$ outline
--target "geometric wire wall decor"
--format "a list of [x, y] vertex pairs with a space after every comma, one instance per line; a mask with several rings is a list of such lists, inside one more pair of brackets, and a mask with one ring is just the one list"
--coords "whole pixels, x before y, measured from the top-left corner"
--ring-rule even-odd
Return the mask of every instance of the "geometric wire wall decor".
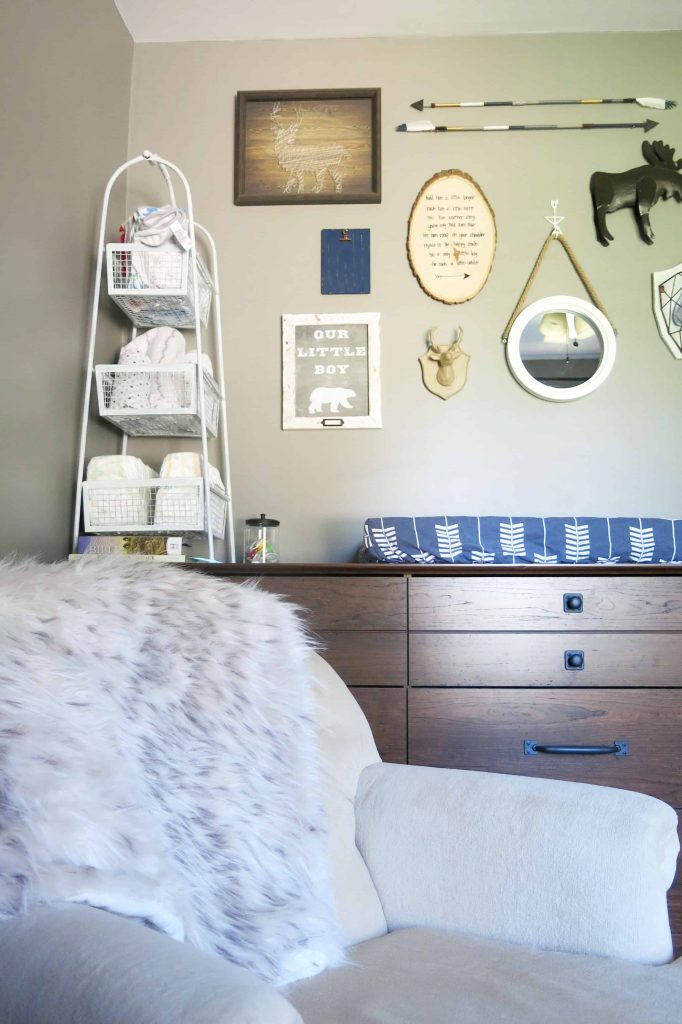
[[682, 263], [677, 266], [663, 271], [653, 272], [652, 277], [653, 303], [654, 313], [660, 335], [676, 359], [682, 359]]

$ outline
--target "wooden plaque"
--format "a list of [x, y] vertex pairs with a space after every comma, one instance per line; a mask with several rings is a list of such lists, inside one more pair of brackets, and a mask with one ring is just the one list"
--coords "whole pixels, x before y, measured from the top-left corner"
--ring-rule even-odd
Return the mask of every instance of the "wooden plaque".
[[446, 170], [435, 175], [424, 184], [413, 205], [408, 223], [407, 252], [411, 268], [420, 286], [430, 297], [447, 304], [458, 304], [470, 300], [483, 288], [492, 267], [496, 244], [496, 229], [493, 211], [479, 186], [469, 175], [459, 170]]

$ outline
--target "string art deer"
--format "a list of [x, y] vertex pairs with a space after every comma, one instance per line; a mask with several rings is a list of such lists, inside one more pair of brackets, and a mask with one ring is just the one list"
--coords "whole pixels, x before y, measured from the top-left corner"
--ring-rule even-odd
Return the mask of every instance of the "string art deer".
[[296, 141], [303, 119], [303, 110], [297, 106], [295, 120], [287, 122], [283, 119], [280, 102], [274, 102], [270, 118], [275, 140], [274, 148], [277, 161], [281, 168], [288, 173], [289, 177], [283, 189], [284, 193], [295, 191], [299, 194], [305, 193], [305, 177], [311, 173], [315, 179], [312, 191], [316, 193], [322, 192], [327, 174], [331, 179], [336, 193], [341, 193], [343, 181], [341, 165], [344, 160], [350, 158], [350, 152], [339, 143], [299, 144]]

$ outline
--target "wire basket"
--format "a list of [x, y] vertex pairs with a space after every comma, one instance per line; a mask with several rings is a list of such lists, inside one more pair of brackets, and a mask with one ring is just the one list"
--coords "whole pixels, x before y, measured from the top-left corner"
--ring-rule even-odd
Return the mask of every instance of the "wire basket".
[[[106, 247], [108, 293], [137, 327], [169, 326], [177, 328], [194, 328], [196, 321], [194, 305], [193, 264], [189, 253], [176, 247], [158, 249], [132, 243], [109, 243]], [[204, 327], [208, 322], [213, 287], [208, 273], [201, 260], [197, 257], [199, 306], [199, 318]]]
[[[83, 483], [83, 524], [85, 533], [125, 534], [151, 532], [158, 534], [202, 534], [208, 532], [204, 499], [204, 482], [202, 478], [162, 478], [151, 480], [107, 480], [87, 481]], [[228, 498], [222, 489], [210, 486], [210, 527], [214, 536], [220, 539], [224, 538]]]
[[[201, 437], [201, 419], [199, 410], [198, 369], [196, 365], [185, 363], [156, 366], [97, 365], [95, 369], [99, 414], [130, 436]], [[204, 370], [204, 403], [207, 433], [211, 437], [217, 436], [221, 396], [214, 378]]]

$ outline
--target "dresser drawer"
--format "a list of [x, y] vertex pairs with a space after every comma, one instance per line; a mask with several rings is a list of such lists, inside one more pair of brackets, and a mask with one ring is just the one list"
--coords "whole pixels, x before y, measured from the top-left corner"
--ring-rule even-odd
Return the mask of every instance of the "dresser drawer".
[[407, 736], [406, 689], [349, 687], [351, 692], [362, 709], [367, 719], [382, 760], [394, 763], [405, 763], [407, 759]]
[[[314, 630], [354, 629], [367, 630], [405, 630], [407, 626], [407, 602], [406, 581], [402, 578], [386, 579], [330, 577], [263, 576], [258, 578], [260, 588], [286, 597], [307, 610], [306, 620]], [[243, 583], [245, 577], [231, 576], [232, 582]]]
[[[676, 807], [682, 806], [682, 690], [537, 690], [461, 689], [417, 689], [409, 691], [409, 763], [527, 775], [607, 785], [649, 793]], [[616, 740], [628, 743], [628, 757], [609, 754], [588, 754], [524, 753], [526, 740], [548, 745], [611, 746]]]
[[558, 630], [570, 632], [589, 630], [682, 630], [682, 578], [654, 578], [569, 576], [556, 578], [412, 578], [409, 582], [410, 630]]
[[403, 687], [407, 685], [407, 632], [359, 631], [320, 631], [317, 635], [321, 641], [320, 653], [333, 667], [348, 686], [370, 686]]
[[569, 687], [673, 687], [682, 685], [682, 633], [411, 633], [409, 649], [410, 685], [448, 687], [458, 686], [521, 687], [554, 686]]

